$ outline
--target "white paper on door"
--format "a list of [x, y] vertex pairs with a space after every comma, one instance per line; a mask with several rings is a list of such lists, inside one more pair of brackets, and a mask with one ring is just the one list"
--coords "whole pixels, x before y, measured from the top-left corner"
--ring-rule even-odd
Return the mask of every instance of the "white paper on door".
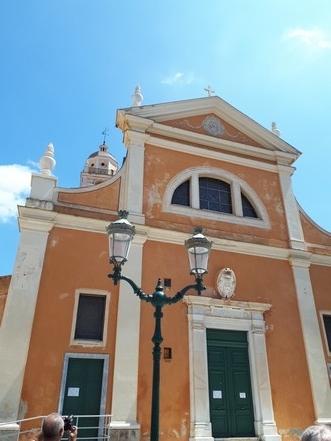
[[68, 390], [67, 396], [72, 397], [79, 397], [79, 393], [80, 389], [79, 387], [69, 387]]
[[213, 399], [222, 399], [222, 391], [220, 390], [213, 390]]

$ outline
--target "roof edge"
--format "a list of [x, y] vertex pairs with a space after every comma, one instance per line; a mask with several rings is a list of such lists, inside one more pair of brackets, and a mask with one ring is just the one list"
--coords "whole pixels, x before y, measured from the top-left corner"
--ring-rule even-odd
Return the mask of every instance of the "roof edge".
[[[130, 107], [118, 109], [116, 120], [119, 126], [121, 119], [127, 114], [143, 118], [157, 122], [161, 122], [176, 116], [184, 116], [188, 114], [195, 114], [212, 112], [221, 117], [229, 123], [237, 127], [249, 136], [261, 142], [261, 140], [281, 151], [295, 155], [296, 159], [301, 155], [300, 151], [242, 112], [218, 96], [206, 97], [177, 101], [147, 105], [138, 107]], [[195, 106], [191, 107], [194, 102]]]

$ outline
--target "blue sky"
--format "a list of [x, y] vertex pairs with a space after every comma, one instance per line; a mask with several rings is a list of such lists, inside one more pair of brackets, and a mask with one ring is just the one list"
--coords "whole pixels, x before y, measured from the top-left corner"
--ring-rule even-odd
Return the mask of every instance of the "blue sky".
[[231, 0], [131, 1], [121, 2], [106, 0], [1, 0], [0, 5], [0, 52], [1, 58], [0, 81], [0, 130], [1, 136], [0, 159], [0, 274], [11, 273], [18, 239], [15, 205], [28, 189], [29, 173], [50, 141], [54, 143], [57, 165], [54, 172], [60, 186], [79, 186], [79, 174], [88, 155], [97, 148], [102, 139], [101, 131], [107, 126], [110, 130], [109, 144], [111, 151], [120, 162], [124, 154], [120, 133], [114, 127], [115, 109], [130, 106], [135, 84], [141, 83], [145, 104], [205, 96], [203, 88], [210, 84], [220, 96], [267, 128], [276, 120], [284, 139], [303, 152], [293, 179], [296, 197], [309, 215], [324, 228], [331, 231], [330, 176], [331, 154], [330, 108], [331, 98], [331, 5], [329, 1], [292, 0]]

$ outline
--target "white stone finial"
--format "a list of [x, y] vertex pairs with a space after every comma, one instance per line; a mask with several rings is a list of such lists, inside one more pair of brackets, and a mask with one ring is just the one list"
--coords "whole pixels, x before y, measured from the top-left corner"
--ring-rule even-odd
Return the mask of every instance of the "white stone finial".
[[54, 169], [56, 162], [54, 158], [54, 147], [52, 143], [49, 143], [45, 151], [43, 156], [40, 159], [39, 164], [41, 173], [47, 175], [52, 175], [52, 170]]
[[272, 122], [272, 125], [271, 130], [275, 135], [279, 137], [281, 133], [280, 132], [280, 131], [277, 126], [276, 122]]
[[133, 107], [137, 106], [141, 106], [143, 101], [143, 97], [140, 85], [137, 85], [135, 88], [134, 94], [132, 96], [132, 105]]

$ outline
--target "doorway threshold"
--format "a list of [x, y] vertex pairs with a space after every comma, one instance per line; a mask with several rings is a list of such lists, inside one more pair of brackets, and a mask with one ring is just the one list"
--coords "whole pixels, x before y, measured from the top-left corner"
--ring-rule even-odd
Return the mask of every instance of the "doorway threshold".
[[214, 438], [215, 441], [259, 441], [259, 437], [229, 437], [227, 438]]

